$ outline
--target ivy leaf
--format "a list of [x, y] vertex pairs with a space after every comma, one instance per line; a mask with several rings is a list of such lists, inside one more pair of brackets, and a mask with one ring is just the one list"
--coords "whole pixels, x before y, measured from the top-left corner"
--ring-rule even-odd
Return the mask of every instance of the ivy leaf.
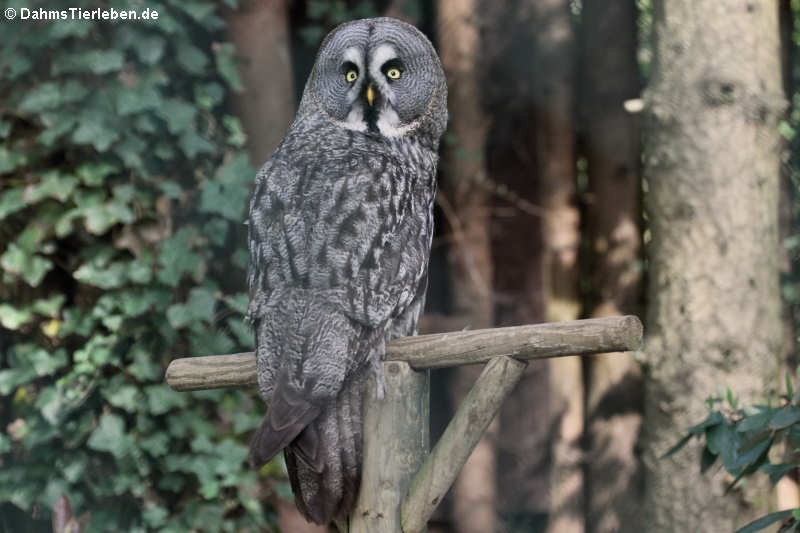
[[8, 304], [0, 304], [0, 325], [11, 330], [17, 330], [32, 319], [32, 313], [26, 309], [18, 309]]
[[187, 42], [180, 42], [177, 47], [177, 54], [176, 58], [178, 63], [188, 72], [192, 74], [202, 74], [205, 70], [208, 63], [208, 57], [196, 47]]
[[3, 192], [0, 196], [0, 222], [9, 215], [25, 207], [26, 203], [23, 197], [23, 193], [24, 189], [20, 188], [15, 188]]
[[118, 171], [117, 167], [107, 162], [102, 161], [100, 162], [95, 162], [85, 163], [79, 166], [76, 170], [76, 175], [83, 184], [92, 187], [97, 187], [103, 185], [108, 175]]
[[202, 262], [202, 258], [191, 250], [190, 246], [195, 234], [190, 228], [182, 228], [171, 237], [162, 241], [159, 247], [159, 262], [162, 268], [158, 274], [158, 278], [161, 282], [171, 286], [176, 286], [185, 271], [194, 272], [199, 267]]
[[38, 255], [29, 253], [15, 243], [10, 243], [5, 253], [0, 258], [0, 266], [8, 272], [20, 276], [30, 285], [34, 287], [39, 285], [47, 272], [52, 268], [52, 261]]
[[56, 294], [48, 298], [36, 300], [32, 305], [31, 309], [39, 314], [50, 317], [55, 317], [59, 312], [66, 298], [64, 294]]
[[214, 145], [195, 131], [190, 129], [185, 131], [180, 137], [179, 142], [180, 148], [189, 159], [194, 159], [197, 155], [205, 153], [212, 153], [214, 150]]
[[92, 449], [110, 453], [118, 458], [122, 457], [128, 454], [129, 450], [129, 441], [126, 437], [124, 420], [119, 416], [114, 414], [102, 414], [99, 425], [92, 433], [87, 442], [87, 446]]
[[53, 62], [53, 74], [57, 75], [67, 73], [84, 73], [103, 74], [122, 69], [124, 61], [124, 54], [118, 50], [112, 49], [101, 50], [97, 49], [77, 53], [63, 54], [57, 57]]
[[214, 180], [205, 182], [201, 197], [200, 210], [204, 212], [215, 213], [233, 221], [240, 222], [244, 217], [244, 212], [250, 191], [250, 185], [254, 178], [255, 172], [249, 162], [248, 156], [244, 153], [238, 153], [222, 166], [218, 170]]
[[178, 134], [191, 128], [193, 124], [196, 114], [195, 108], [183, 100], [176, 98], [170, 98], [164, 100], [157, 112], [160, 117], [166, 122], [169, 132], [173, 134]]
[[139, 60], [148, 65], [153, 65], [159, 62], [163, 56], [166, 46], [166, 41], [163, 37], [156, 35], [143, 35], [139, 34], [131, 41]]
[[231, 43], [215, 43], [212, 48], [214, 52], [217, 70], [220, 75], [234, 91], [241, 92], [243, 88], [238, 72], [235, 58], [236, 54], [235, 46]]
[[155, 415], [162, 415], [175, 408], [182, 408], [186, 407], [188, 399], [184, 394], [172, 390], [164, 384], [159, 384], [146, 387], [144, 392], [149, 406], [149, 412]]

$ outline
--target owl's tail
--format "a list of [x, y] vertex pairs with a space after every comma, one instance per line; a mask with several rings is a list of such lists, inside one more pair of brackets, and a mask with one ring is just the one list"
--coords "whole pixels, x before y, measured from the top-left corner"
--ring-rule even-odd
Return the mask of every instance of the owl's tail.
[[328, 524], [334, 519], [345, 519], [353, 509], [360, 488], [362, 457], [362, 399], [368, 368], [355, 375], [347, 382], [334, 403], [329, 406], [302, 431], [285, 449], [286, 464], [297, 507], [304, 517], [319, 524]]

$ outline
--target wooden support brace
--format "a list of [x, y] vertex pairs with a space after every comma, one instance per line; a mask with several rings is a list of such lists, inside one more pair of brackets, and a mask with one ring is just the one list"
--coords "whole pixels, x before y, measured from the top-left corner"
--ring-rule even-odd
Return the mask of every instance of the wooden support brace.
[[527, 363], [501, 355], [490, 360], [463, 401], [438, 442], [414, 477], [401, 508], [402, 533], [419, 533], [423, 531], [430, 517], [452, 484], [486, 429], [497, 414], [504, 399], [522, 377]]

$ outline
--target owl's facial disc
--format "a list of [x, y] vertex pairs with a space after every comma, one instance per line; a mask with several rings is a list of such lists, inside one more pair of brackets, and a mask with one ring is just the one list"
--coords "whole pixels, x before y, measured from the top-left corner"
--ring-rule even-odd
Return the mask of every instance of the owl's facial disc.
[[390, 137], [401, 137], [415, 130], [425, 121], [431, 122], [436, 129], [442, 129], [447, 120], [443, 103], [447, 99], [440, 62], [432, 46], [418, 30], [403, 22], [385, 18], [362, 20], [344, 24], [331, 32], [322, 44], [307, 91], [331, 120], [343, 128]]

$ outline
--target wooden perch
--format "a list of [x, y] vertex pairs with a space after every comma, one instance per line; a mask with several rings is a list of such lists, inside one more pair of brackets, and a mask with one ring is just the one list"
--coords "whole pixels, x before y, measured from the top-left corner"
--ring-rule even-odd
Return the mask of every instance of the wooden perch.
[[[417, 370], [470, 364], [485, 363], [496, 356], [506, 356], [526, 360], [575, 355], [635, 350], [640, 346], [642, 338], [642, 324], [634, 315], [501, 328], [425, 335], [398, 339], [387, 344], [386, 361], [404, 361]], [[251, 386], [257, 384], [254, 352], [236, 354], [174, 359], [166, 370], [166, 381], [176, 391], [186, 391], [230, 387]]]
[[463, 401], [438, 442], [414, 477], [401, 507], [402, 533], [421, 533], [425, 528], [428, 520], [452, 484], [486, 429], [494, 418], [506, 397], [522, 376], [527, 363], [501, 355], [490, 360]]

